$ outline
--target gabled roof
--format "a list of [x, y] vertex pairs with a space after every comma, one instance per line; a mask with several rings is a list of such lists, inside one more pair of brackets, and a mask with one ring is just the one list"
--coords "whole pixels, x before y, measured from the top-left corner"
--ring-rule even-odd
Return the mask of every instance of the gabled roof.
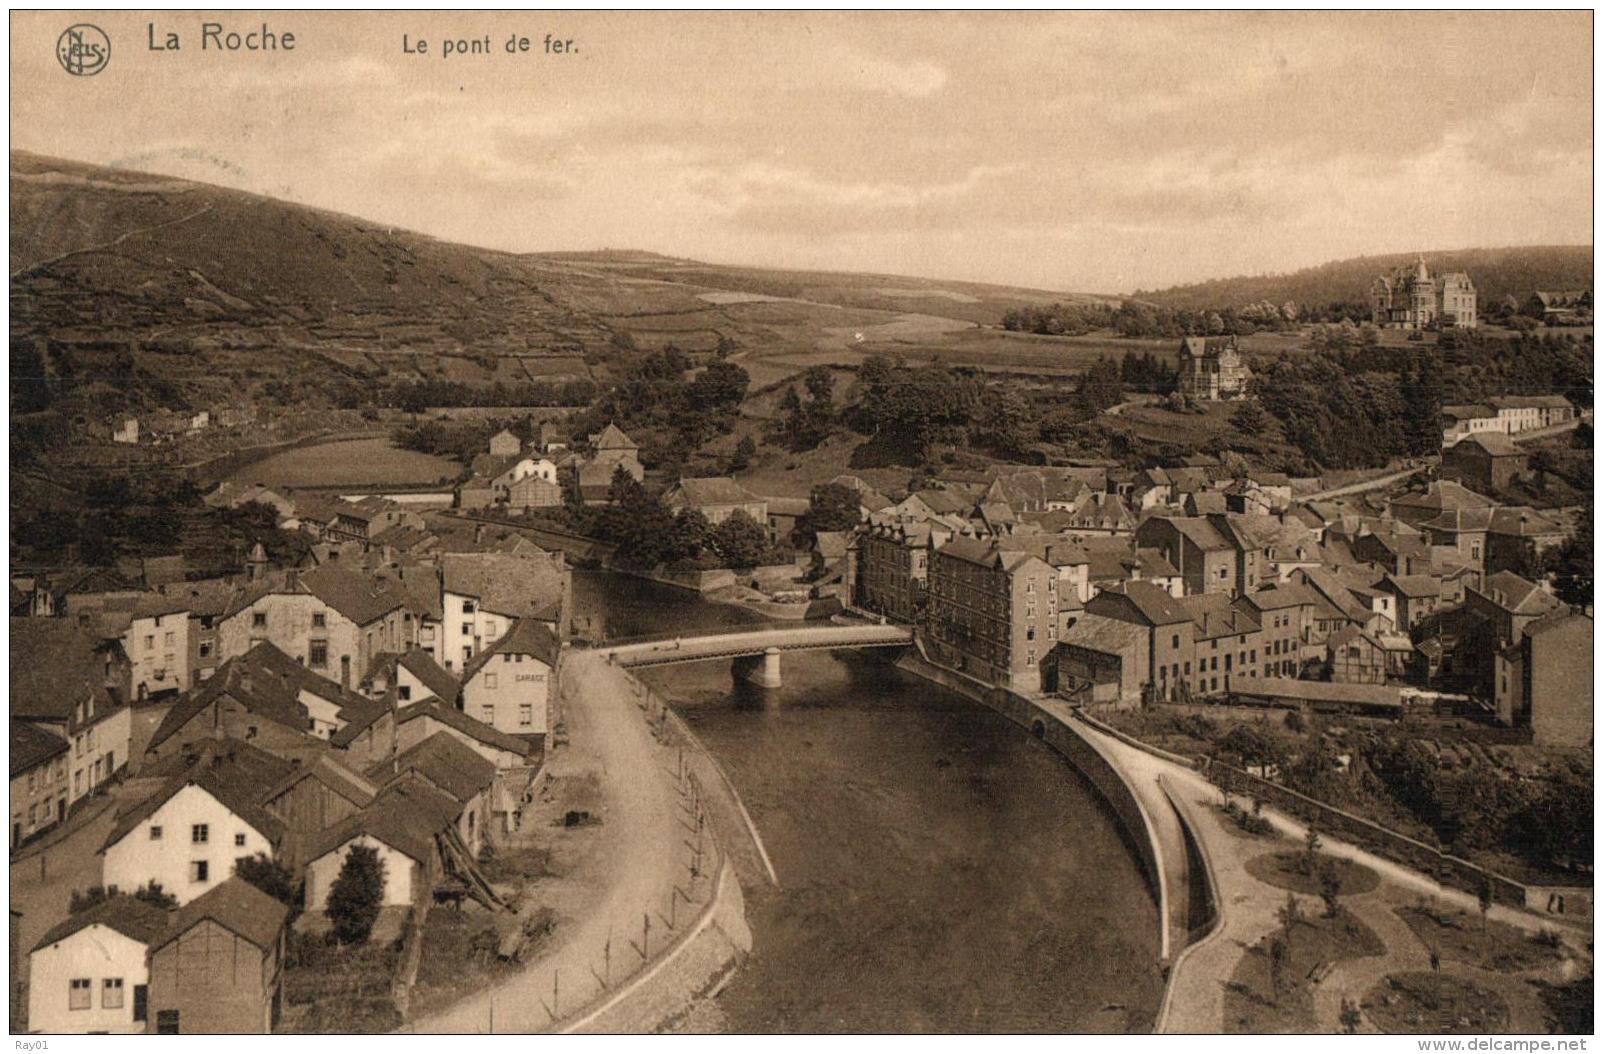
[[334, 565], [326, 565], [300, 575], [301, 583], [313, 595], [358, 626], [367, 625], [406, 605], [408, 598], [407, 592], [392, 580], [358, 572]]
[[1128, 648], [1138, 645], [1147, 633], [1145, 628], [1132, 622], [1087, 612], [1078, 618], [1073, 625], [1062, 635], [1061, 643], [1070, 646], [1076, 646], [1106, 654], [1121, 654]]
[[560, 645], [556, 637], [546, 625], [534, 619], [519, 619], [512, 628], [491, 646], [472, 658], [463, 670], [463, 685], [471, 681], [478, 671], [496, 657], [502, 655], [529, 655], [554, 669], [560, 652]]
[[1395, 575], [1387, 574], [1384, 579], [1398, 595], [1411, 598], [1418, 597], [1439, 596], [1441, 592], [1441, 582], [1433, 575]]
[[1516, 536], [1531, 536], [1563, 533], [1564, 528], [1560, 523], [1545, 513], [1526, 507], [1497, 508], [1492, 514], [1487, 528], [1491, 533]]
[[1176, 602], [1180, 608], [1186, 612], [1197, 627], [1197, 639], [1204, 640], [1258, 632], [1261, 627], [1256, 619], [1236, 605], [1229, 595], [1223, 593], [1194, 594], [1180, 598]]
[[595, 450], [639, 450], [638, 445], [632, 440], [614, 424], [610, 423], [599, 433], [589, 437], [589, 443]]
[[273, 952], [288, 917], [288, 906], [241, 878], [231, 877], [200, 896], [180, 907], [175, 914], [168, 935], [152, 951], [180, 937], [202, 921], [209, 920], [250, 942], [264, 952]]
[[418, 646], [397, 657], [396, 664], [418, 679], [431, 694], [447, 701], [454, 701], [459, 689], [459, 681], [435, 660], [431, 654]]
[[1244, 595], [1241, 602], [1250, 604], [1259, 611], [1267, 611], [1282, 610], [1293, 607], [1314, 605], [1316, 601], [1306, 586], [1299, 584], [1282, 584]]
[[1502, 432], [1477, 432], [1461, 440], [1453, 449], [1479, 448], [1489, 455], [1495, 457], [1526, 456], [1526, 452]]
[[32, 952], [64, 940], [82, 930], [94, 925], [103, 925], [135, 941], [148, 946], [161, 939], [168, 933], [169, 911], [127, 894], [114, 894], [87, 909], [71, 915], [48, 930], [33, 946]]
[[79, 702], [93, 699], [95, 716], [103, 716], [124, 704], [119, 694], [106, 685], [105, 663], [110, 657], [114, 673], [125, 660], [120, 645], [104, 643], [93, 633], [81, 627], [71, 618], [14, 617], [10, 618], [10, 716], [63, 722], [71, 719]]
[[461, 809], [461, 804], [447, 794], [419, 780], [403, 778], [388, 784], [369, 805], [324, 831], [314, 839], [306, 855], [306, 860], [313, 861], [343, 846], [355, 837], [367, 835], [427, 867], [436, 851], [436, 837], [452, 825]]
[[297, 766], [282, 779], [268, 787], [262, 794], [262, 802], [273, 802], [294, 786], [307, 779], [314, 779], [361, 809], [370, 803], [378, 793], [378, 786], [365, 777], [341, 764], [326, 754], [321, 754], [309, 763]]
[[1535, 584], [1510, 571], [1504, 570], [1487, 577], [1479, 592], [1504, 609], [1514, 614], [1534, 614], [1557, 609], [1563, 605], [1557, 598], [1547, 593]]
[[547, 559], [543, 554], [535, 556], [499, 553], [447, 553], [441, 559], [443, 588], [446, 592], [476, 598], [484, 610], [503, 616], [521, 618], [538, 618], [554, 622], [564, 594], [567, 570], [560, 560]]
[[158, 790], [119, 815], [101, 848], [102, 852], [123, 839], [188, 785], [197, 786], [271, 842], [277, 844], [284, 832], [284, 825], [261, 806], [264, 793], [286, 776], [293, 767], [292, 763], [238, 740], [226, 738], [208, 741], [193, 758], [177, 757], [145, 774], [151, 776], [165, 775], [177, 769]]
[[1237, 339], [1233, 336], [1216, 336], [1212, 337], [1188, 336], [1183, 338], [1180, 352], [1182, 357], [1188, 355], [1200, 357], [1213, 357], [1227, 351], [1233, 352], [1237, 351]]
[[702, 478], [681, 478], [665, 499], [671, 504], [676, 495], [687, 506], [698, 508], [707, 506], [760, 503], [766, 500], [752, 494], [730, 477], [706, 477]]
[[[1137, 580], [1125, 582], [1120, 586], [1104, 591], [1089, 602], [1088, 610], [1103, 597], [1125, 597], [1144, 620], [1153, 625], [1170, 625], [1191, 620], [1191, 615], [1164, 589], [1151, 582]], [[1111, 608], [1115, 603], [1110, 600], [1104, 604]]]
[[68, 743], [60, 737], [13, 717], [10, 721], [10, 775], [12, 779], [68, 751]]
[[380, 761], [369, 770], [372, 778], [383, 779], [414, 772], [430, 784], [464, 804], [493, 785], [497, 769], [496, 765], [449, 733], [437, 732], [392, 759]]
[[472, 717], [437, 698], [431, 697], [400, 708], [396, 713], [397, 725], [403, 725], [418, 718], [430, 718], [474, 740], [500, 750], [526, 757], [532, 751], [529, 743]]
[[1390, 499], [1390, 505], [1394, 510], [1399, 507], [1422, 512], [1441, 511], [1462, 508], [1490, 508], [1495, 504], [1492, 500], [1454, 481], [1443, 480], [1432, 482], [1425, 491], [1406, 494]]

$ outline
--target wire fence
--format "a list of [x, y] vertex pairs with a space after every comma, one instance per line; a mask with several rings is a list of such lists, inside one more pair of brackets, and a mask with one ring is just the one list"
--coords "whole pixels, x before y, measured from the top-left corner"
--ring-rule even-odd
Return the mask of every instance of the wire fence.
[[516, 1008], [498, 1007], [494, 997], [489, 1001], [485, 1032], [558, 1028], [607, 1009], [647, 971], [689, 936], [705, 911], [713, 905], [725, 856], [711, 829], [705, 791], [707, 775], [701, 769], [707, 760], [670, 717], [666, 702], [639, 681], [625, 674], [636, 704], [660, 748], [654, 761], [676, 796], [673, 833], [678, 864], [673, 879], [644, 902], [630, 916], [618, 911], [605, 939], [582, 956], [585, 967], [574, 970], [570, 954], [567, 967], [553, 965], [534, 985], [538, 1006], [531, 1021], [527, 1004]]

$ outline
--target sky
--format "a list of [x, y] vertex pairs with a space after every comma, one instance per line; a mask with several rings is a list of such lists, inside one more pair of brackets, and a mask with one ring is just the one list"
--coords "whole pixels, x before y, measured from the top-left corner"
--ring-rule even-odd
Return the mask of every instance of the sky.
[[[1354, 255], [1490, 246], [1592, 242], [1591, 13], [735, 13], [250, 13], [13, 12], [11, 132], [13, 149], [218, 183], [511, 252], [634, 248], [723, 263], [916, 275], [1118, 294], [1216, 277], [1282, 272]], [[110, 60], [96, 76], [70, 76], [56, 60], [57, 37], [74, 21], [96, 24], [112, 42]], [[242, 34], [262, 26], [295, 36], [293, 51], [202, 50], [203, 20]], [[492, 53], [442, 56], [443, 42], [487, 37]], [[529, 37], [528, 52], [506, 52], [511, 36]], [[575, 49], [547, 54], [547, 34]], [[151, 50], [173, 31], [180, 49]]]

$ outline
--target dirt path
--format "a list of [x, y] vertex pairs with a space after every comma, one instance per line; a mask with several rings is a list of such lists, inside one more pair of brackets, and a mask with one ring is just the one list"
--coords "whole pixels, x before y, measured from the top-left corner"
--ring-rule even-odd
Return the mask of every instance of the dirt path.
[[631, 679], [597, 655], [575, 650], [568, 659], [563, 681], [569, 741], [551, 761], [553, 777], [595, 774], [600, 780], [606, 809], [600, 839], [585, 864], [605, 890], [580, 917], [562, 921], [549, 952], [512, 979], [413, 1024], [408, 1030], [423, 1033], [481, 1033], [493, 1030], [501, 1034], [546, 1031], [559, 1019], [572, 1015], [604, 993], [599, 978], [607, 970], [604, 949], [610, 939], [613, 977], [620, 982], [640, 965], [646, 916], [652, 921], [646, 952], [654, 956], [674, 935], [666, 924], [672, 916], [681, 929], [696, 910], [679, 901], [676, 914], [672, 903], [674, 882], [685, 883], [688, 857], [672, 752], [657, 743], [637, 707]]

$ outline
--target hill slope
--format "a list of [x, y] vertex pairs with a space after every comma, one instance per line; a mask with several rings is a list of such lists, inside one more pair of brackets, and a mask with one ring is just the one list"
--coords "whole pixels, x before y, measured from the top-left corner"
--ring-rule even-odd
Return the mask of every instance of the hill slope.
[[997, 321], [1018, 304], [1077, 299], [1072, 294], [896, 277], [792, 272], [712, 265], [636, 252], [509, 254], [455, 244], [351, 217], [220, 187], [14, 152], [11, 156], [11, 340], [40, 350], [47, 369], [72, 368], [81, 375], [135, 376], [148, 383], [116, 385], [72, 411], [87, 418], [159, 405], [208, 405], [257, 398], [270, 380], [300, 385], [291, 402], [316, 404], [328, 381], [427, 378], [477, 384], [604, 376], [634, 353], [672, 344], [692, 353], [740, 348], [757, 356], [942, 341]]
[[[1278, 305], [1290, 300], [1307, 307], [1341, 303], [1366, 304], [1368, 287], [1375, 277], [1414, 262], [1420, 254], [1408, 253], [1354, 258], [1329, 263], [1283, 275], [1229, 278], [1135, 294], [1140, 299], [1172, 308], [1193, 310], [1232, 307], [1265, 300]], [[1423, 252], [1424, 257], [1433, 270], [1460, 270], [1468, 272], [1483, 304], [1509, 294], [1523, 298], [1536, 289], [1590, 288], [1592, 281], [1592, 246], [1539, 246], [1529, 247]]]

